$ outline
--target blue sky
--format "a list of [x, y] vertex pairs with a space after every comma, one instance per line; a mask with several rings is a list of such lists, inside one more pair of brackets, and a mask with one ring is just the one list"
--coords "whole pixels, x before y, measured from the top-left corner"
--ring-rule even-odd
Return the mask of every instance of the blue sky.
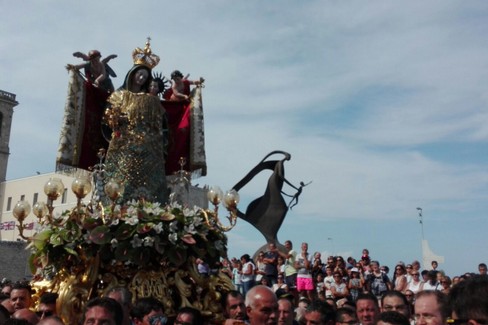
[[[314, 181], [303, 191], [299, 205], [289, 212], [279, 234], [280, 242], [290, 238], [298, 248], [301, 241], [309, 241], [310, 250], [359, 257], [363, 248], [369, 248], [373, 257], [390, 266], [401, 260], [408, 262], [421, 258], [421, 234], [416, 207], [423, 208], [425, 236], [434, 252], [445, 257], [446, 263], [440, 266], [452, 275], [475, 270], [479, 262], [488, 262], [486, 243], [488, 200], [487, 144], [488, 136], [488, 38], [488, 3], [484, 1], [411, 1], [402, 3], [389, 1], [209, 1], [161, 2], [98, 1], [68, 2], [27, 0], [21, 6], [10, 0], [0, 5], [5, 15], [1, 22], [0, 89], [16, 94], [19, 105], [15, 110], [11, 141], [8, 180], [53, 171], [68, 80], [65, 63], [81, 63], [71, 53], [97, 49], [105, 56], [114, 52], [118, 57], [110, 63], [119, 76], [113, 81], [117, 87], [131, 64], [131, 50], [143, 46], [147, 36], [152, 37], [152, 50], [161, 56], [161, 64], [155, 69], [167, 76], [176, 68], [194, 77], [205, 76], [204, 101], [208, 176], [194, 182], [230, 188], [270, 151], [283, 149], [293, 156], [286, 166], [286, 174], [291, 183]], [[235, 256], [254, 251], [264, 243], [262, 236], [242, 220], [229, 234], [229, 255]], [[242, 211], [251, 199], [263, 194], [266, 178], [260, 177], [242, 191]]]

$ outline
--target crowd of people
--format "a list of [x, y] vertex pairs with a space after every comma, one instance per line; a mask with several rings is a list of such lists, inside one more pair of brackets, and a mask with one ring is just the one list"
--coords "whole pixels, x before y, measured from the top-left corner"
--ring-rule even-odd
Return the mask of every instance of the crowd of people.
[[[239, 259], [223, 260], [220, 269], [213, 269], [200, 260], [196, 266], [199, 272], [212, 276], [212, 272], [222, 272], [230, 277], [235, 285], [235, 289], [223, 295], [220, 301], [214, 302], [221, 305], [225, 319], [223, 325], [262, 324], [272, 324], [289, 325], [293, 324], [362, 325], [421, 325], [464, 324], [475, 325], [488, 324], [488, 277], [486, 264], [480, 262], [477, 273], [468, 273], [451, 278], [438, 269], [438, 263], [433, 261], [429, 270], [421, 270], [418, 260], [408, 264], [399, 261], [395, 267], [391, 278], [387, 267], [370, 258], [368, 250], [364, 249], [360, 259], [330, 256], [322, 262], [321, 253], [308, 254], [308, 243], [302, 243], [300, 252], [295, 251], [291, 241], [285, 241], [285, 250], [279, 250], [274, 243], [269, 243], [266, 251], [259, 252], [253, 259], [246, 253]], [[163, 325], [167, 324], [188, 325], [204, 325], [209, 317], [203, 317], [198, 308], [182, 307], [176, 316], [169, 319], [165, 314], [164, 303], [153, 297], [145, 297], [134, 300], [130, 291], [125, 286], [111, 289], [106, 296], [95, 298], [87, 302], [79, 323], [85, 325], [103, 324], [116, 325]], [[28, 282], [11, 282], [3, 280], [0, 301], [0, 325], [64, 325], [63, 321], [57, 315], [56, 305], [57, 293], [44, 293], [34, 309], [31, 289]]]

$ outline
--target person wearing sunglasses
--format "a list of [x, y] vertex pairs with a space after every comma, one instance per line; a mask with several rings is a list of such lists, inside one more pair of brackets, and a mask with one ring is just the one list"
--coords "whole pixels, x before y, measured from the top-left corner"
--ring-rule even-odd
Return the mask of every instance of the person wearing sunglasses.
[[174, 322], [174, 325], [203, 325], [203, 319], [200, 311], [194, 308], [190, 307], [183, 307], [179, 309], [177, 316]]
[[167, 322], [167, 317], [163, 314], [164, 306], [160, 301], [155, 298], [151, 297], [144, 297], [146, 298], [141, 298], [136, 301], [130, 313], [134, 324], [137, 325], [165, 325]]
[[45, 293], [41, 295], [38, 308], [38, 311], [36, 312], [40, 319], [47, 318], [45, 317], [55, 316], [57, 315], [56, 308], [56, 303], [58, 296], [58, 294], [49, 292], [45, 292]]

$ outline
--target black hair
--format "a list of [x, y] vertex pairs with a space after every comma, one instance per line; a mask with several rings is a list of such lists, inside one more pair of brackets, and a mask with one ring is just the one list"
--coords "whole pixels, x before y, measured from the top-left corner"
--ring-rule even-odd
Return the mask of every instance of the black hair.
[[183, 74], [178, 70], [174, 70], [171, 74], [171, 79], [173, 79], [173, 81], [176, 77], [180, 77], [183, 78]]
[[121, 306], [116, 300], [109, 298], [104, 297], [102, 298], [97, 297], [88, 301], [85, 308], [83, 315], [83, 323], [84, 323], [87, 311], [94, 307], [101, 307], [107, 310], [113, 317], [116, 325], [122, 325], [123, 317], [123, 311]]
[[331, 321], [335, 322], [336, 314], [336, 313], [333, 307], [326, 302], [318, 300], [313, 300], [307, 307], [306, 309], [306, 313], [313, 312], [319, 312], [321, 316], [321, 324], [325, 324], [330, 321]]
[[26, 289], [30, 293], [34, 293], [32, 292], [32, 288], [31, 286], [28, 282], [24, 281], [19, 281], [12, 284], [12, 290], [17, 289], [17, 290]]
[[379, 320], [380, 320], [385, 323], [388, 323], [394, 325], [410, 325], [410, 322], [408, 318], [404, 315], [394, 311], [388, 311], [380, 313], [378, 321]]
[[369, 293], [360, 293], [357, 298], [356, 300], [356, 304], [358, 300], [368, 300], [373, 301], [376, 307], [378, 308], [379, 306], [378, 299], [373, 294], [368, 292]]
[[43, 293], [40, 298], [40, 303], [43, 304], [55, 304], [58, 297], [58, 295], [57, 293], [47, 292], [45, 293]]
[[245, 254], [241, 256], [241, 259], [245, 259], [243, 260], [247, 262], [250, 261], [250, 256], [249, 254]]
[[459, 319], [471, 319], [475, 320], [486, 319], [488, 318], [488, 276], [484, 275], [477, 275], [468, 278], [465, 280], [458, 283], [452, 287], [449, 293], [448, 305]]
[[384, 299], [387, 297], [397, 297], [401, 299], [406, 306], [408, 306], [408, 301], [405, 295], [399, 291], [393, 290], [388, 290], [383, 293], [381, 297], [381, 304], [383, 307]]
[[130, 312], [131, 317], [141, 320], [148, 314], [152, 311], [164, 311], [164, 305], [157, 299], [153, 297], [144, 297], [146, 298], [141, 298], [137, 300]]
[[222, 294], [221, 300], [221, 304], [225, 309], [225, 307], [227, 304], [228, 297], [230, 296], [234, 298], [241, 297], [242, 297], [244, 301], [245, 297], [244, 296], [240, 291], [234, 290], [232, 290], [228, 292]]
[[357, 316], [355, 310], [349, 306], [347, 307], [342, 307], [336, 310], [336, 317], [335, 319], [336, 323], [339, 322], [343, 322], [343, 316], [346, 315], [347, 315], [355, 319], [357, 319]]
[[203, 320], [202, 315], [200, 311], [194, 308], [190, 307], [183, 307], [178, 310], [178, 314], [187, 314], [192, 315], [192, 324], [195, 325], [203, 325]]

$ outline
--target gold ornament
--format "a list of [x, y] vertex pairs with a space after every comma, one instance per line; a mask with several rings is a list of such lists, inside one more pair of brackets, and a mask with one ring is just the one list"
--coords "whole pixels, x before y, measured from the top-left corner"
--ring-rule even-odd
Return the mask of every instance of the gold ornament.
[[152, 69], [158, 64], [160, 60], [159, 56], [156, 55], [152, 53], [150, 46], [150, 37], [148, 37], [146, 42], [145, 45], [144, 49], [138, 48], [134, 49], [133, 54], [132, 52], [133, 61], [135, 65], [144, 65]]

